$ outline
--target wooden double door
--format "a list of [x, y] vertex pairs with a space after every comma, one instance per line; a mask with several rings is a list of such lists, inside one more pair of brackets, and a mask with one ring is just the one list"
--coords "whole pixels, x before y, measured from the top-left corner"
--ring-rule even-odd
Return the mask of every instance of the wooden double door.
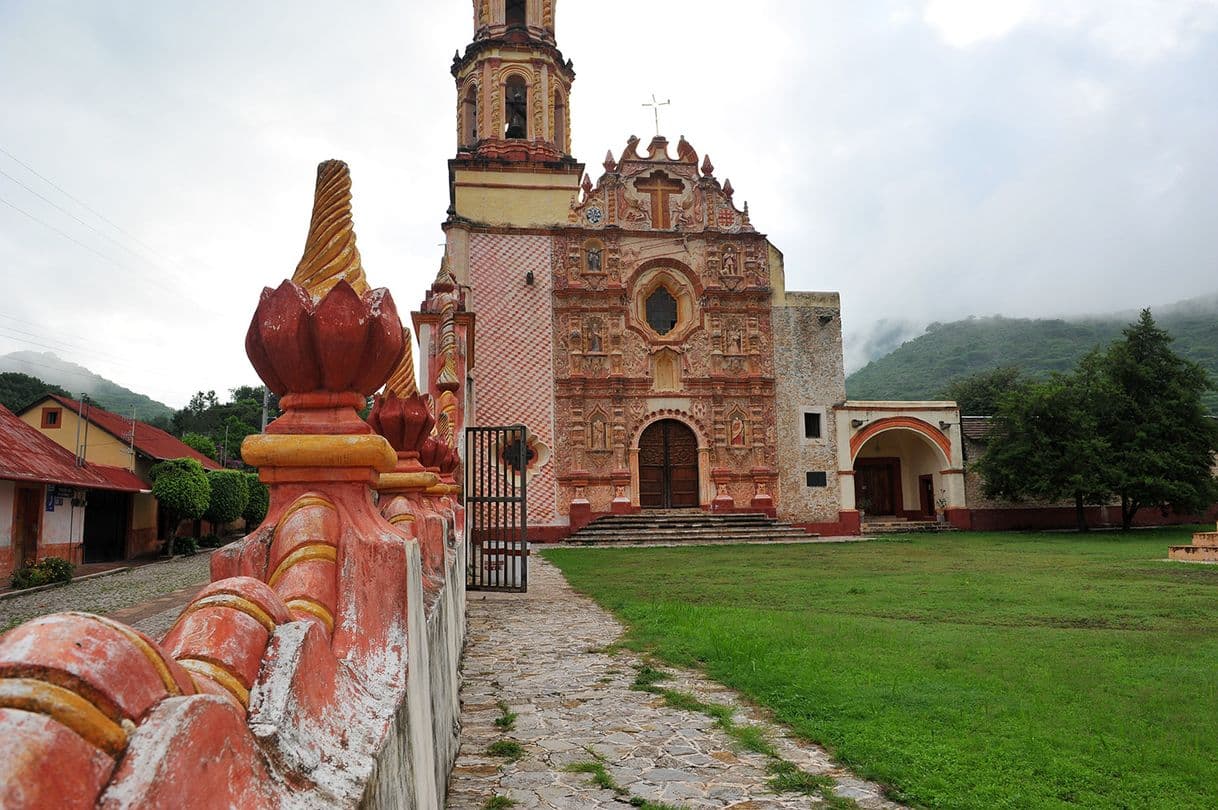
[[644, 508], [699, 508], [699, 475], [697, 438], [690, 428], [677, 420], [662, 420], [649, 426], [640, 437], [639, 450], [639, 488], [640, 506]]

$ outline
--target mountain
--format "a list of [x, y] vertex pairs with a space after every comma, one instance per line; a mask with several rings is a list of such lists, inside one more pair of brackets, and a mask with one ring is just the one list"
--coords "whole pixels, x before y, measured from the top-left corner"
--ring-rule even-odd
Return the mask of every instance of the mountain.
[[135, 418], [141, 421], [161, 421], [171, 419], [175, 411], [169, 406], [121, 386], [79, 365], [63, 360], [53, 353], [47, 352], [18, 351], [0, 357], [0, 372], [14, 372], [29, 375], [71, 392], [74, 398], [86, 393], [101, 407], [124, 416], [130, 416], [134, 410]]
[[[954, 379], [1001, 366], [1016, 366], [1033, 377], [1071, 370], [1082, 356], [1093, 348], [1105, 346], [1119, 336], [1123, 328], [1138, 317], [1136, 312], [1068, 319], [1019, 319], [994, 316], [931, 324], [924, 333], [848, 376], [846, 383], [848, 396], [853, 399], [880, 399], [913, 400], [937, 398]], [[1205, 367], [1214, 382], [1218, 385], [1218, 294], [1179, 303], [1154, 311], [1157, 323], [1175, 338], [1173, 347], [1177, 353]], [[1218, 391], [1209, 391], [1204, 399], [1211, 412], [1218, 414]]]

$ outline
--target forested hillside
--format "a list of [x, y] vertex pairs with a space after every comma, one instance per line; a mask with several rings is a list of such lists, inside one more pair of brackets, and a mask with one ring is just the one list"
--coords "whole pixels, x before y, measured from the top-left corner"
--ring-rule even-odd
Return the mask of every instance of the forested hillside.
[[[1015, 366], [1030, 376], [1043, 376], [1055, 371], [1068, 372], [1088, 350], [1109, 344], [1133, 318], [1080, 319], [1075, 321], [986, 317], [929, 326], [927, 332], [847, 377], [847, 395], [853, 399], [932, 399], [941, 395], [948, 384], [959, 377], [1002, 366]], [[1175, 338], [1174, 351], [1206, 368], [1214, 382], [1218, 384], [1218, 313], [1191, 307], [1176, 307], [1164, 315], [1155, 314], [1157, 322]], [[1211, 391], [1204, 398], [1211, 412], [1218, 414], [1218, 391]]]
[[170, 407], [147, 396], [121, 386], [79, 365], [63, 360], [54, 354], [20, 351], [0, 356], [0, 372], [13, 372], [30, 376], [70, 392], [74, 399], [85, 393], [101, 407], [123, 416], [134, 416], [139, 420], [167, 426], [174, 413]]

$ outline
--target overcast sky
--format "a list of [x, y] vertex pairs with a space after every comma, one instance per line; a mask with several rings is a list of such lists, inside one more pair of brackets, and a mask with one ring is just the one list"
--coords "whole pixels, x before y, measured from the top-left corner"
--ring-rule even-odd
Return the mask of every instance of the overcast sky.
[[[931, 321], [987, 314], [1026, 316], [1110, 311], [1171, 302], [1218, 290], [1218, 0], [754, 0], [748, 2], [622, 0], [609, 4], [559, 0], [557, 38], [578, 71], [572, 102], [574, 149], [596, 178], [607, 148], [619, 154], [629, 134], [653, 135], [648, 97], [672, 98], [662, 128], [673, 141], [683, 133], [750, 204], [753, 222], [785, 252], [789, 288], [842, 291], [848, 362], [857, 367], [879, 336], [914, 334]], [[352, 164], [358, 241], [371, 282], [390, 287], [402, 311], [415, 309], [439, 262], [447, 197], [447, 160], [455, 151], [455, 94], [448, 66], [472, 37], [471, 1], [369, 0], [342, 4], [317, 0], [0, 0], [0, 352], [47, 349], [178, 408], [198, 389], [226, 390], [256, 380], [241, 346], [260, 289], [291, 275], [304, 244], [316, 162], [336, 156]]]

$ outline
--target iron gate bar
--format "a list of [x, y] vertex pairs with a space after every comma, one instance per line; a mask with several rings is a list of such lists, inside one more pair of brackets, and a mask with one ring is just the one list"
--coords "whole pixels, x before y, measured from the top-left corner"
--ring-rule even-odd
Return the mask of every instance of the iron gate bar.
[[466, 444], [467, 588], [471, 590], [522, 592], [527, 591], [527, 562], [529, 554], [527, 530], [528, 431], [522, 424], [508, 427], [472, 427], [466, 429]]

